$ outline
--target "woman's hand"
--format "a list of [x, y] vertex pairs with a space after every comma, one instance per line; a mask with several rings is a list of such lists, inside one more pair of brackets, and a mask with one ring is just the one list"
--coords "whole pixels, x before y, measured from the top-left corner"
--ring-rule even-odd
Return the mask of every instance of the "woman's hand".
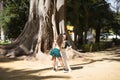
[[71, 49], [73, 47], [70, 46], [66, 48], [67, 51]]

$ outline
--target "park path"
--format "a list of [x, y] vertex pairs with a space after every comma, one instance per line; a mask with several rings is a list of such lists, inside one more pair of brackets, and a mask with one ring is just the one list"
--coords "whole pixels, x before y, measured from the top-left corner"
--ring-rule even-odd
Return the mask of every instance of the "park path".
[[72, 69], [72, 71], [68, 73], [64, 73], [61, 69], [61, 66], [59, 71], [55, 72], [52, 69], [51, 60], [49, 59], [42, 58], [41, 60], [35, 61], [28, 61], [24, 60], [12, 59], [0, 58], [0, 80], [120, 80], [120, 47], [114, 47], [116, 48], [112, 48], [105, 51], [90, 53], [82, 53], [80, 54], [84, 57], [80, 58], [78, 58], [69, 60], [69, 63]]

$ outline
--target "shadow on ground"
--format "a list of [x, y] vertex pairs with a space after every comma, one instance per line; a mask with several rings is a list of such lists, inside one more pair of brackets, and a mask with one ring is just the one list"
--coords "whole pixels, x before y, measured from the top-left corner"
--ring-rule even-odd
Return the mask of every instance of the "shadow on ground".
[[15, 61], [19, 61], [21, 59], [13, 58], [1, 57], [0, 58], [0, 62], [10, 62]]
[[106, 60], [107, 61], [112, 62], [113, 61], [120, 62], [120, 53], [115, 53], [110, 55], [112, 55], [112, 57], [104, 57], [99, 59], [95, 59], [94, 61], [94, 59], [90, 59], [88, 62], [79, 64], [74, 64], [70, 66], [78, 66], [76, 67], [77, 68], [73, 67], [73, 70], [79, 68], [79, 69], [82, 68], [80, 69], [84, 68], [80, 65], [85, 65], [97, 62], [101, 62]]
[[71, 77], [65, 76], [61, 76], [51, 75], [45, 76], [41, 76], [41, 74], [45, 74], [41, 71], [43, 71], [51, 69], [52, 68], [48, 68], [37, 70], [12, 70], [8, 68], [0, 68], [0, 80], [44, 80], [49, 79], [53, 80], [54, 79], [58, 79], [58, 78], [62, 80], [64, 77], [64, 79], [68, 79]]
[[82, 66], [71, 66], [71, 69], [74, 70], [82, 69], [84, 67]]

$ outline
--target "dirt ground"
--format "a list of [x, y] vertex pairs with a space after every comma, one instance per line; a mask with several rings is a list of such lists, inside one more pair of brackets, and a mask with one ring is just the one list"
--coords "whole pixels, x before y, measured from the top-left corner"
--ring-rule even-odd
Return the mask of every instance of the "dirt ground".
[[114, 48], [109, 49], [105, 51], [104, 51], [89, 53], [82, 53], [80, 54], [84, 57], [69, 60], [69, 63], [72, 69], [72, 71], [67, 73], [64, 73], [60, 66], [59, 71], [55, 72], [52, 69], [52, 63], [50, 59], [43, 55], [41, 59], [36, 61], [34, 60], [26, 60], [14, 59], [0, 58], [0, 80], [120, 80], [120, 47], [116, 47]]

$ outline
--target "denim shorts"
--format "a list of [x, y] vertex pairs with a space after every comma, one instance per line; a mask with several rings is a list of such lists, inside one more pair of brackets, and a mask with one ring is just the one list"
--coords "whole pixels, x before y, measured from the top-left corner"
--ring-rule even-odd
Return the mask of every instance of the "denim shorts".
[[60, 50], [56, 48], [54, 48], [50, 50], [50, 55], [54, 57], [61, 57]]

